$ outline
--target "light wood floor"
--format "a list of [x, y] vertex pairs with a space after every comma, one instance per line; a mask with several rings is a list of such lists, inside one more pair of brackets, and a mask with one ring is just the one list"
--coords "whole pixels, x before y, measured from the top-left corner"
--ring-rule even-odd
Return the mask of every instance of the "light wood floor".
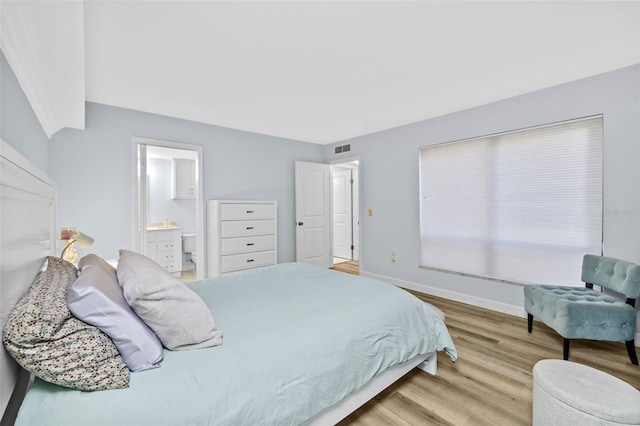
[[349, 260], [347, 261], [340, 262], [338, 263], [334, 263], [334, 264], [331, 269], [337, 270], [339, 271], [357, 275], [359, 275], [359, 261]]
[[[549, 358], [562, 359], [562, 340], [554, 331], [535, 321], [532, 334], [527, 333], [526, 319], [503, 314], [464, 304], [414, 293], [422, 299], [440, 308], [446, 314], [446, 323], [459, 353], [459, 360], [454, 364], [441, 352], [438, 356], [438, 374], [434, 377], [420, 370], [415, 369], [344, 420], [338, 425], [530, 425], [532, 414], [532, 368], [538, 360]], [[570, 359], [605, 371], [640, 389], [640, 368], [631, 364], [623, 343], [571, 341]]]

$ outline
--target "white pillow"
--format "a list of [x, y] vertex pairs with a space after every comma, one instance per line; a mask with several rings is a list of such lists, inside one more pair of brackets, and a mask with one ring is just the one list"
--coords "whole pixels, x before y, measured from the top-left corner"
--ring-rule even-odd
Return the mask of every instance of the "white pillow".
[[98, 328], [110, 337], [118, 349], [127, 366], [131, 371], [136, 372], [158, 367], [160, 362], [163, 358], [163, 350], [162, 345], [155, 333], [133, 312], [124, 297], [122, 289], [118, 283], [115, 268], [98, 256], [90, 254], [81, 259], [78, 265], [80, 272], [77, 279], [67, 295], [68, 308], [75, 317]]
[[174, 278], [162, 267], [152, 260], [138, 253], [126, 250], [119, 250], [120, 255], [117, 270], [118, 281], [123, 290], [125, 298], [131, 307], [138, 315], [156, 334], [165, 347], [172, 350], [194, 349], [218, 345], [222, 343], [222, 332], [216, 328], [214, 320], [208, 307], [197, 294]]

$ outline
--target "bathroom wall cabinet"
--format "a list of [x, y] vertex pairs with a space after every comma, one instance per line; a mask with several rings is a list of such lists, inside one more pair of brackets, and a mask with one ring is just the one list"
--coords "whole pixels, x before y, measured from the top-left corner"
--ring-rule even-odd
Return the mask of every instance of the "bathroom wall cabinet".
[[210, 200], [207, 204], [207, 271], [208, 278], [231, 272], [270, 265], [277, 263], [277, 203], [273, 201]]
[[173, 174], [172, 199], [195, 199], [196, 195], [196, 164], [194, 160], [184, 159], [173, 159], [173, 166], [172, 170]]

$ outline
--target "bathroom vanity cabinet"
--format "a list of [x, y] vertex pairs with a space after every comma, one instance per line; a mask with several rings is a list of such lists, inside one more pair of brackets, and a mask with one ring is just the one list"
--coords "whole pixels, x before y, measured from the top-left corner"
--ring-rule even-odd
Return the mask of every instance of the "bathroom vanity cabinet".
[[179, 277], [182, 269], [182, 228], [176, 227], [170, 227], [166, 228], [156, 228], [151, 230], [147, 229], [147, 249], [146, 253], [148, 257], [154, 260], [160, 265], [177, 277]]

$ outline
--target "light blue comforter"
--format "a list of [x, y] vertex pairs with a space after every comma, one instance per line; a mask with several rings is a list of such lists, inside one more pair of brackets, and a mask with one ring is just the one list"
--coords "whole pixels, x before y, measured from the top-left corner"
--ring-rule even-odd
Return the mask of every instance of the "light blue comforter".
[[303, 264], [290, 263], [250, 270], [190, 284], [212, 310], [217, 325], [224, 333], [223, 345], [204, 349], [174, 352], [166, 350], [160, 368], [132, 374], [129, 389], [94, 392], [84, 392], [68, 389], [37, 380], [24, 401], [16, 425], [22, 425], [144, 425], [212, 424], [219, 425], [298, 425], [359, 388], [384, 369], [425, 353], [443, 349], [455, 360], [455, 347], [439, 314], [428, 305], [402, 290], [382, 282]]

